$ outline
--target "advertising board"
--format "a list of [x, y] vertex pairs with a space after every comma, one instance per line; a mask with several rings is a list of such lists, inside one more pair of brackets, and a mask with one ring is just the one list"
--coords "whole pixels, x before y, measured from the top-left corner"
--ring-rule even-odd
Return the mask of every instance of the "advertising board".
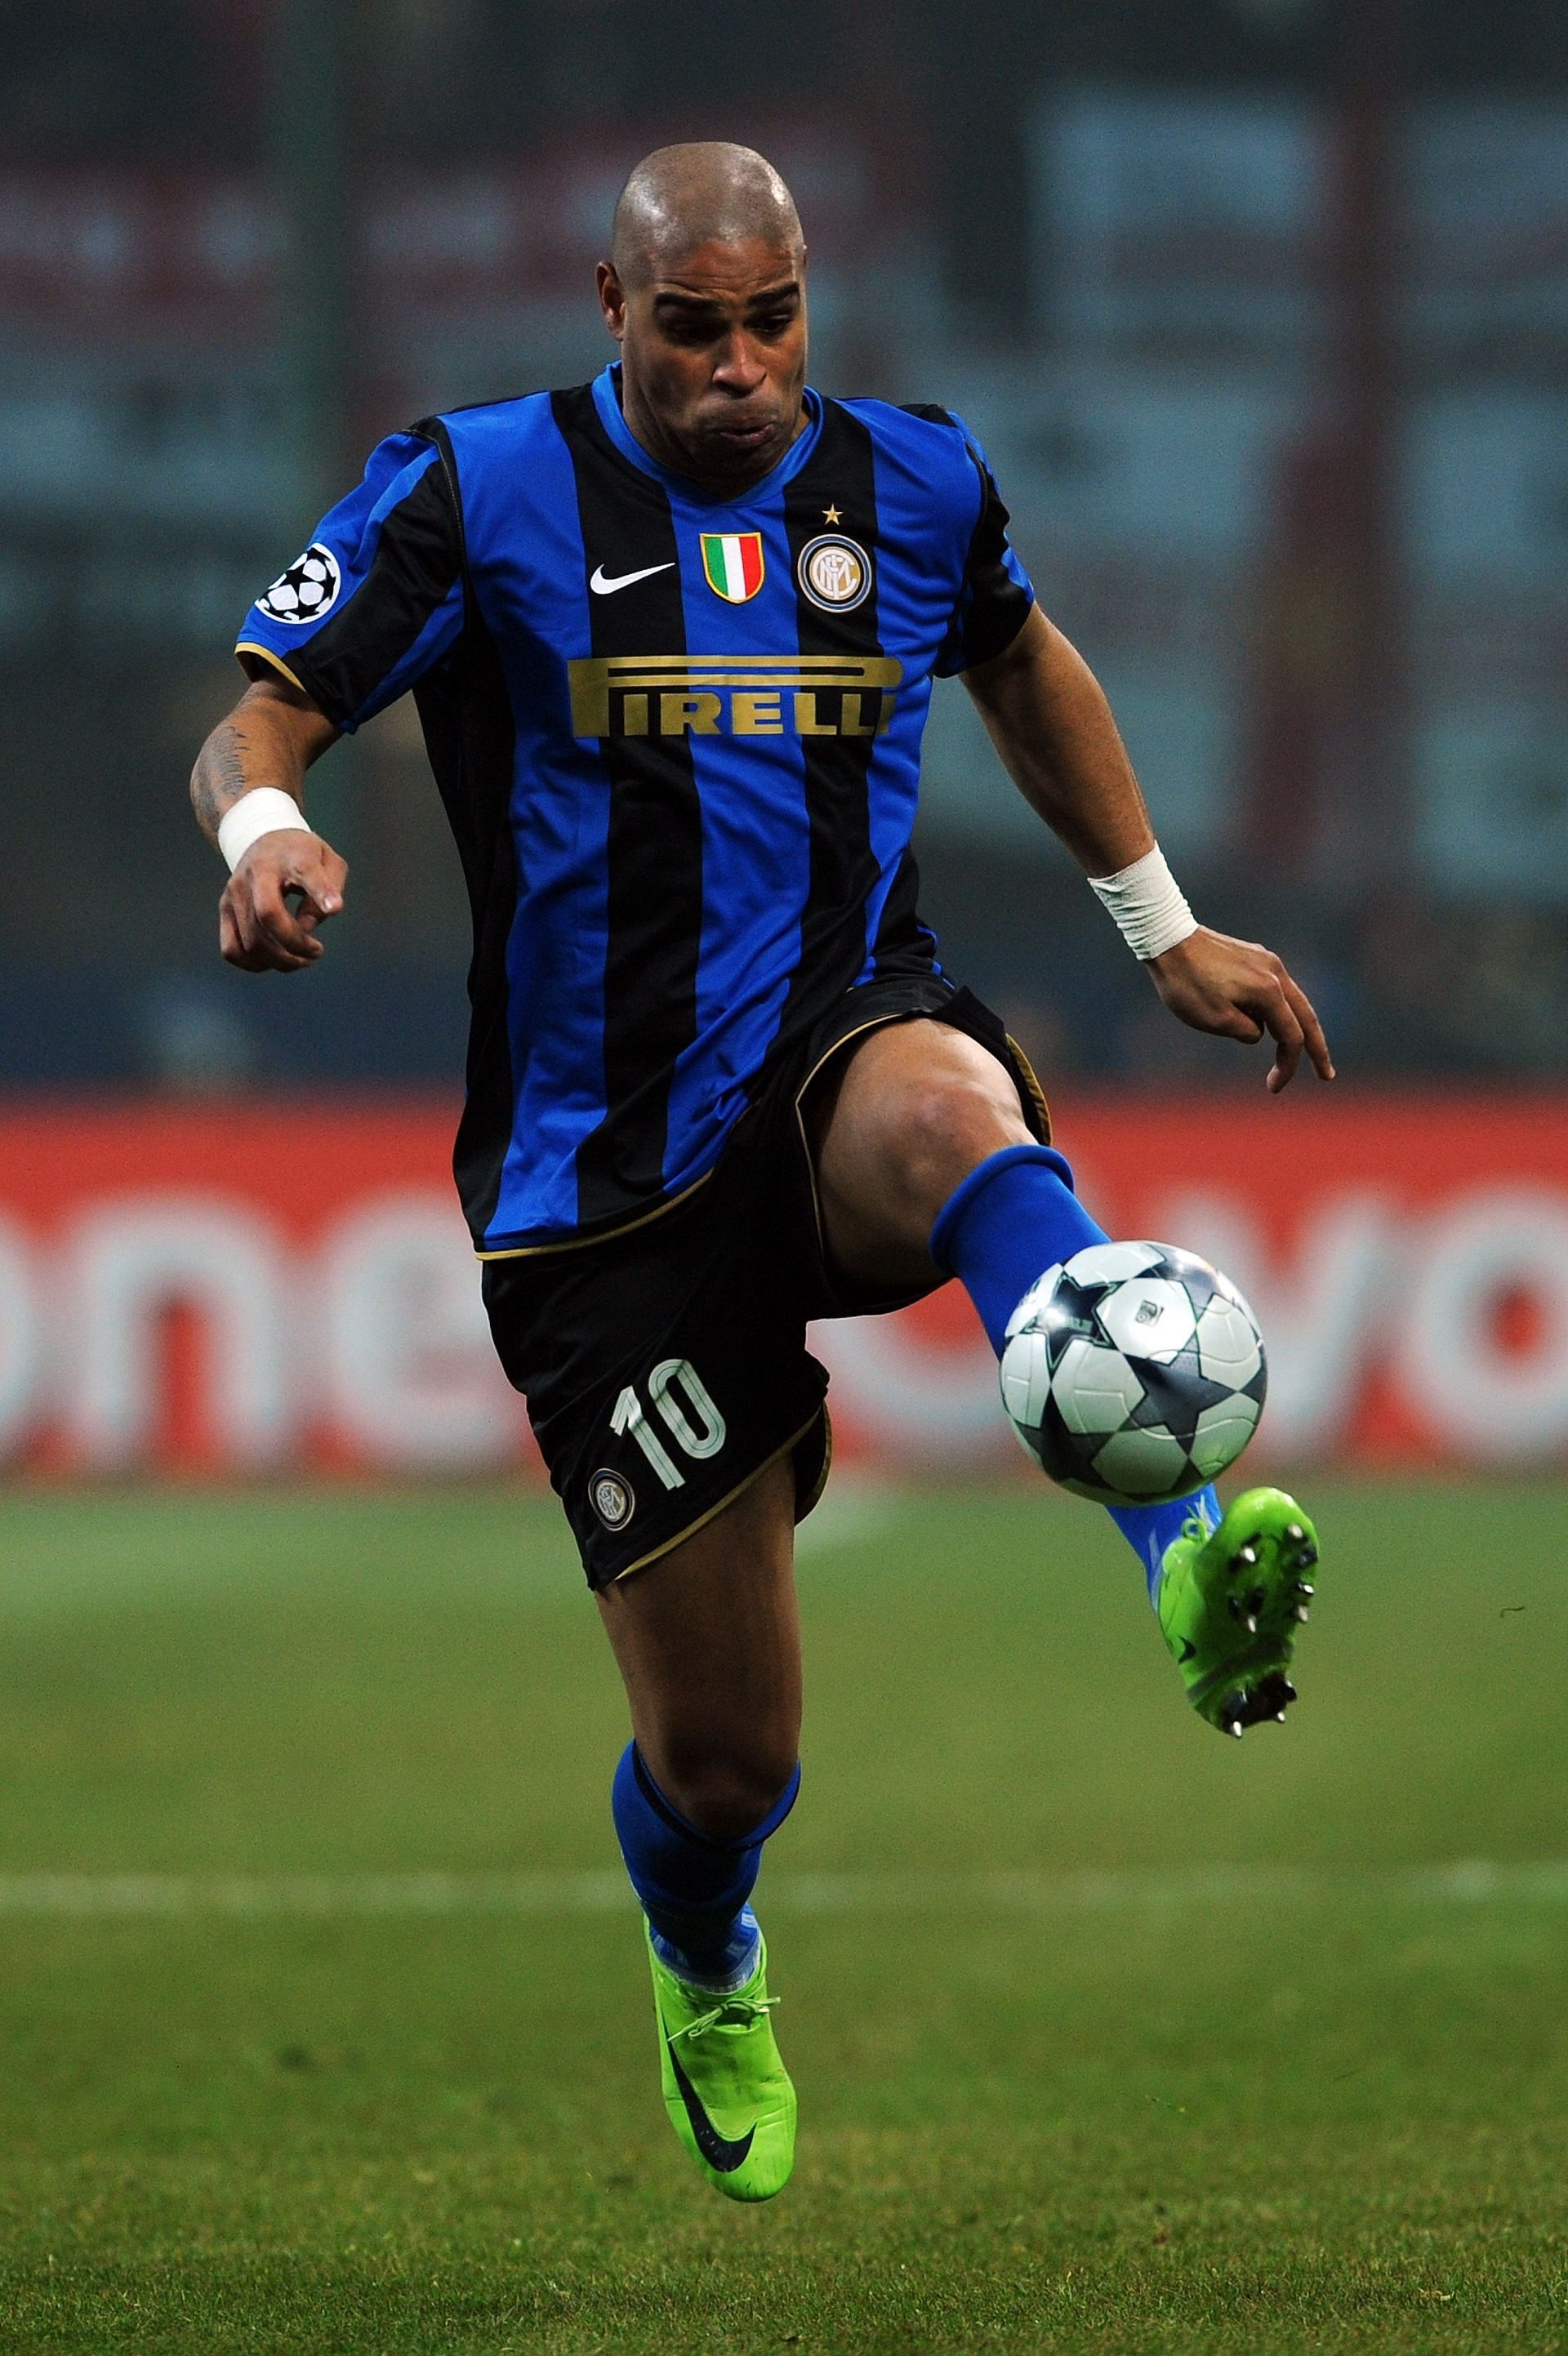
[[[444, 1103], [300, 1098], [222, 1107], [162, 1104], [15, 1107], [0, 1115], [0, 1458], [16, 1473], [50, 1477], [445, 1474], [538, 1467], [523, 1410], [492, 1360], [473, 1263], [446, 1169], [453, 1109]], [[1544, 1466], [1568, 1459], [1568, 1107], [1545, 1098], [1371, 1098], [1348, 1094], [1298, 1101], [1091, 1099], [1057, 1104], [1058, 1136], [1077, 1167], [1080, 1193], [1112, 1233], [1181, 1243], [1217, 1260], [1253, 1300], [1270, 1345], [1270, 1397], [1253, 1462]], [[993, 1362], [963, 1295], [952, 1285], [909, 1312], [816, 1328], [812, 1344], [828, 1364], [840, 1460], [929, 1472], [1024, 1466], [999, 1412]]]

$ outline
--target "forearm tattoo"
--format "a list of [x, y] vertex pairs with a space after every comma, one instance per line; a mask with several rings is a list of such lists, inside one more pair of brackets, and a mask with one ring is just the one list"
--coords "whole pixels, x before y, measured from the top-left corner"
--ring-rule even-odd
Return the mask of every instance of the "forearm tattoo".
[[191, 804], [198, 821], [209, 837], [215, 840], [219, 824], [229, 808], [257, 780], [247, 774], [247, 765], [255, 749], [238, 724], [228, 720], [215, 729], [203, 746], [193, 769], [190, 785]]

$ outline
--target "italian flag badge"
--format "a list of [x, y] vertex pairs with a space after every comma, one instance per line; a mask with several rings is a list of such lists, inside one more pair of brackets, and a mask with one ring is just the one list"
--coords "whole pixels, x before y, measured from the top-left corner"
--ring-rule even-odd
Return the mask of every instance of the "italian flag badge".
[[765, 562], [760, 532], [734, 534], [702, 534], [701, 542], [704, 576], [711, 590], [728, 602], [744, 603], [755, 595], [764, 583]]

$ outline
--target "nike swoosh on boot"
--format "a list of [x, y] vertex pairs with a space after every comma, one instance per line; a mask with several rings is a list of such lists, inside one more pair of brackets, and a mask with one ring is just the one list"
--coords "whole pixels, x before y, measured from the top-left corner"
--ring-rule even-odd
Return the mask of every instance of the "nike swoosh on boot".
[[740, 2166], [748, 2155], [756, 2134], [755, 2125], [741, 2139], [727, 2139], [714, 2128], [668, 2039], [667, 2049], [677, 2083], [698, 2147], [706, 2162], [719, 2173], [729, 2173]]

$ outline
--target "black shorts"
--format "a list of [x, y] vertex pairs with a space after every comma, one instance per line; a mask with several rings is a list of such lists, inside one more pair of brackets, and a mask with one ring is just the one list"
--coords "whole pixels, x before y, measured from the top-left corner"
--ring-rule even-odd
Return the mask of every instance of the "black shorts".
[[498, 1354], [510, 1383], [526, 1397], [532, 1426], [577, 1541], [590, 1586], [602, 1587], [653, 1560], [714, 1516], [774, 1459], [793, 1452], [798, 1520], [812, 1509], [825, 1483], [831, 1452], [825, 1370], [805, 1347], [809, 1321], [898, 1309], [934, 1286], [875, 1298], [836, 1278], [826, 1264], [801, 1106], [810, 1085], [850, 1040], [886, 1023], [925, 1014], [952, 1024], [993, 1051], [1015, 1079], [1026, 1121], [1044, 1139], [1048, 1128], [1044, 1101], [1029, 1065], [987, 1007], [936, 976], [872, 982], [850, 993], [787, 1060], [736, 1126], [714, 1169], [668, 1208], [597, 1242], [486, 1261], [483, 1295]]

